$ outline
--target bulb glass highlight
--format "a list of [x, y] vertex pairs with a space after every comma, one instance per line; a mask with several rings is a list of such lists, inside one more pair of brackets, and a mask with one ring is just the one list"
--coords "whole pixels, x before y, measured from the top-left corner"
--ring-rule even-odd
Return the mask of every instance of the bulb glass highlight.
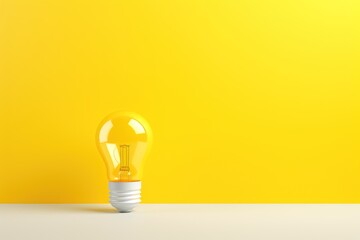
[[141, 180], [143, 171], [143, 162], [147, 157], [152, 141], [152, 135], [150, 127], [145, 119], [136, 113], [120, 112], [116, 112], [106, 117], [100, 124], [97, 130], [96, 139], [97, 146], [107, 167], [107, 173], [109, 181], [114, 182], [133, 182]]

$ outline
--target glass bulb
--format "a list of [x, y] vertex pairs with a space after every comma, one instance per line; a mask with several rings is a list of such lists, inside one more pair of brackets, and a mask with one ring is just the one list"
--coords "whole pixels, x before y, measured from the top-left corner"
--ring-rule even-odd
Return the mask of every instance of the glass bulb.
[[[147, 156], [152, 142], [152, 136], [150, 127], [146, 120], [136, 113], [122, 112], [116, 112], [106, 117], [99, 125], [96, 136], [96, 141], [98, 149], [106, 165], [109, 182], [110, 192], [110, 202], [121, 211], [124, 207], [128, 208], [124, 203], [134, 203], [135, 200], [140, 202], [140, 197], [141, 179], [143, 171], [143, 163]], [[120, 208], [118, 202], [123, 203], [121, 207]]]

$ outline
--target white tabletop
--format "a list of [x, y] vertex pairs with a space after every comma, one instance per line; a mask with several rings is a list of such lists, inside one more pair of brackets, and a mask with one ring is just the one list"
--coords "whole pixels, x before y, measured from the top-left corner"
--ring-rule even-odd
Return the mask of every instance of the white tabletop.
[[294, 240], [300, 239], [305, 240], [320, 239], [333, 240], [360, 240], [360, 205], [307, 205], [283, 204], [273, 205], [259, 204], [255, 205], [243, 204], [142, 204], [132, 213], [117, 213], [110, 205], [100, 204], [44, 205], [36, 205], [0, 204], [0, 240], [20, 239], [25, 240], [39, 240], [43, 239], [50, 240], [94, 239], [98, 240], [117, 239], [123, 240], [142, 239], [170, 240], [177, 239], [185, 240], [192, 239], [212, 239], [223, 240], [228, 239], [255, 240], [259, 239]]

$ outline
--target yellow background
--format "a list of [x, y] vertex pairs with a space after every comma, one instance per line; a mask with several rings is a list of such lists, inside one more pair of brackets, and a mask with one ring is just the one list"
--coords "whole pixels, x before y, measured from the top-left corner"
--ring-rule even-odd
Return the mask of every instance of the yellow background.
[[136, 111], [146, 117], [154, 131], [154, 148], [146, 165], [143, 188], [143, 202], [240, 202], [360, 202], [360, 126], [359, 66], [360, 52], [359, 17], [360, 3], [356, 0], [305, 0], [299, 1], [277, 0], [177, 0], [173, 1], [159, 0], [130, 1], [116, 0], [0, 0], [0, 202], [45, 203], [68, 203], [107, 202], [108, 193], [105, 167], [95, 147], [95, 132], [97, 125], [108, 113], [118, 110]]

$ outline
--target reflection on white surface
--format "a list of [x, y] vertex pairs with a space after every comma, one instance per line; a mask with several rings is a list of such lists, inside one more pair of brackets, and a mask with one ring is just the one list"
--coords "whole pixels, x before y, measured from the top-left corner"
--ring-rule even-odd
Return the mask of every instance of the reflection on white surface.
[[41, 239], [92, 240], [111, 240], [115, 239], [136, 240], [142, 239], [151, 240], [184, 240], [271, 240], [360, 240], [359, 220], [360, 216], [360, 205], [354, 204], [221, 204], [141, 204], [133, 213], [119, 214], [108, 204], [62, 204], [58, 205], [54, 204], [48, 205], [35, 204], [23, 205], [0, 204], [0, 240], [16, 239], [37, 240]]

